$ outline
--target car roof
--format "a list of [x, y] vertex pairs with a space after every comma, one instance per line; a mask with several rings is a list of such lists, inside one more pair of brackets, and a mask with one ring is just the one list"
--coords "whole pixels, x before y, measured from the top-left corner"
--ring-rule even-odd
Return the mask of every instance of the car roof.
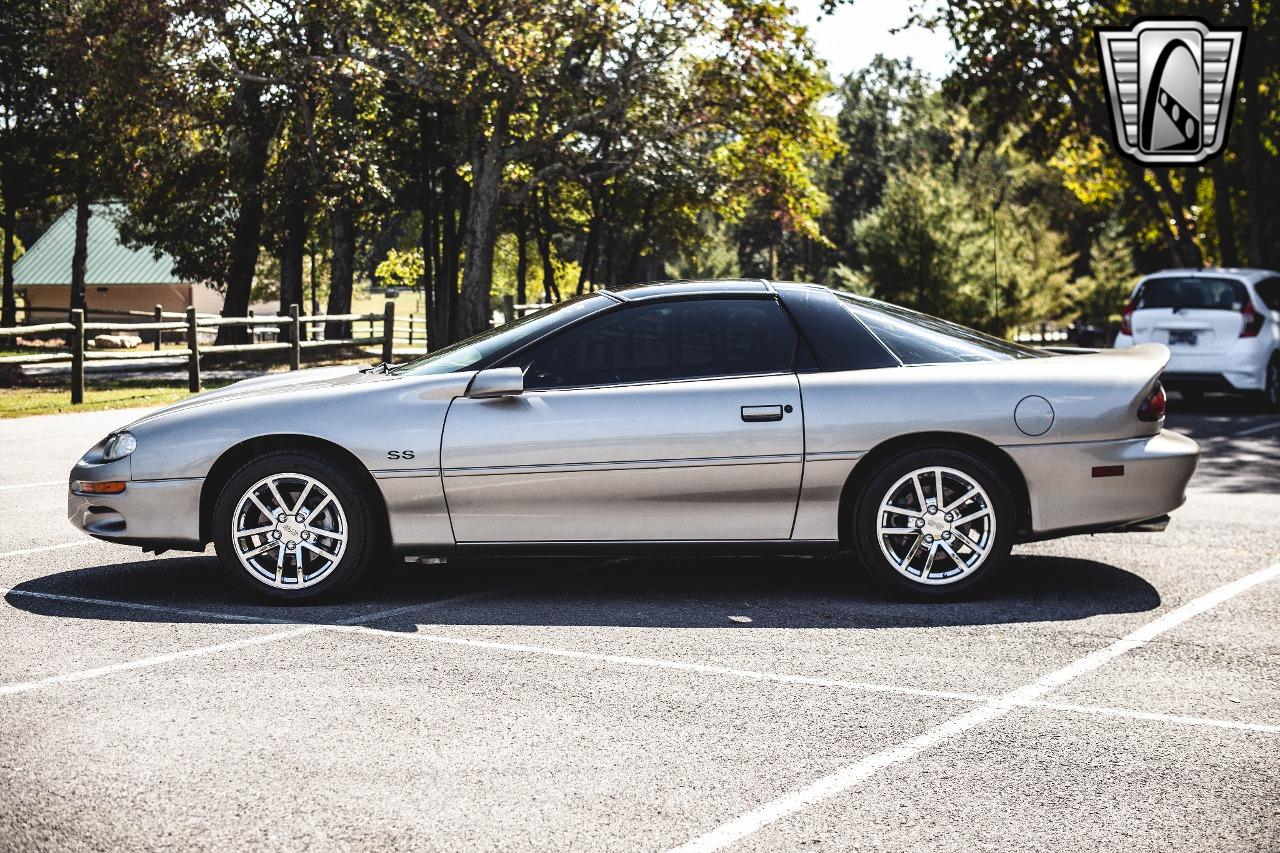
[[743, 295], [757, 295], [771, 292], [771, 288], [767, 282], [761, 279], [727, 279], [725, 280], [684, 280], [656, 282], [628, 285], [609, 289], [605, 292], [625, 301], [640, 301], [664, 297]]
[[1212, 268], [1180, 268], [1161, 270], [1144, 276], [1142, 281], [1146, 281], [1159, 278], [1176, 276], [1181, 277], [1191, 276], [1220, 277], [1228, 277], [1249, 283], [1253, 283], [1266, 278], [1280, 276], [1276, 271], [1266, 269], [1254, 268], [1214, 267]]

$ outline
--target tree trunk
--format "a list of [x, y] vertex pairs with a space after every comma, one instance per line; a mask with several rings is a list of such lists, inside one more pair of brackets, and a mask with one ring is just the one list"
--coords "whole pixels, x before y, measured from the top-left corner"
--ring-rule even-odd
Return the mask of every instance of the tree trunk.
[[[1262, 109], [1260, 87], [1256, 72], [1250, 73], [1257, 64], [1250, 61], [1247, 52], [1241, 60], [1244, 66], [1243, 92], [1245, 96], [1243, 123], [1245, 132], [1244, 157], [1242, 172], [1246, 174], [1265, 168], [1262, 162], [1266, 159], [1262, 144]], [[1255, 180], [1249, 183], [1245, 196], [1248, 211], [1249, 265], [1255, 267], [1270, 267], [1273, 261], [1266, 249], [1268, 241], [1264, 240], [1264, 183]]]
[[467, 219], [470, 203], [470, 190], [450, 163], [445, 166], [442, 181], [444, 196], [442, 207], [440, 271], [437, 283], [437, 309], [441, 316], [441, 328], [444, 336], [443, 343], [452, 343], [460, 339], [459, 329], [458, 290], [463, 244], [463, 223]]
[[[327, 303], [326, 314], [337, 315], [350, 313], [353, 293], [354, 256], [355, 248], [354, 217], [350, 204], [340, 201], [330, 213], [331, 243], [330, 288]], [[352, 325], [349, 321], [333, 321], [325, 323], [325, 337], [332, 340], [350, 337]]]
[[[473, 179], [466, 220], [465, 256], [457, 318], [459, 340], [486, 330], [491, 322], [490, 293], [499, 208], [501, 175], [503, 166], [497, 143], [491, 140], [478, 148], [472, 159], [472, 171]], [[494, 135], [500, 131], [495, 126]]]
[[576, 295], [583, 295], [587, 280], [593, 279], [592, 269], [595, 264], [598, 239], [598, 232], [600, 225], [600, 219], [598, 212], [599, 203], [593, 199], [592, 204], [593, 212], [589, 222], [586, 240], [580, 262], [579, 276], [576, 288]]
[[439, 347], [440, 336], [436, 325], [435, 288], [439, 270], [438, 257], [439, 245], [440, 199], [436, 181], [438, 136], [435, 114], [428, 100], [420, 99], [418, 106], [418, 146], [420, 235], [419, 240], [423, 261], [422, 282], [424, 316], [427, 322], [426, 345], [428, 351]]
[[[222, 317], [246, 317], [251, 297], [251, 290], [259, 253], [263, 215], [264, 193], [263, 189], [270, 138], [270, 132], [261, 101], [263, 85], [256, 83], [242, 83], [236, 96], [242, 122], [238, 143], [241, 148], [236, 169], [240, 201], [232, 236], [225, 298], [222, 313]], [[246, 342], [249, 337], [246, 327], [220, 326], [215, 344], [232, 344]]]
[[5, 206], [3, 214], [3, 295], [0, 301], [0, 326], [12, 327], [17, 325], [16, 312], [16, 300], [13, 271], [15, 248], [15, 239], [16, 215], [13, 202], [7, 194], [4, 198]]
[[1221, 158], [1213, 164], [1214, 217], [1218, 240], [1219, 256], [1218, 261], [1221, 266], [1232, 267], [1239, 267], [1239, 254], [1236, 239], [1236, 224], [1232, 204], [1232, 190], [1229, 169]]
[[[354, 223], [354, 205], [349, 195], [344, 192], [336, 201], [330, 215], [332, 252], [330, 286], [327, 308], [328, 314], [346, 314], [351, 312], [356, 239]], [[351, 79], [341, 72], [337, 72], [333, 82], [333, 116], [339, 127], [339, 134], [345, 138], [351, 131], [355, 116], [354, 96]], [[348, 338], [351, 334], [351, 323], [346, 321], [326, 322], [325, 335], [327, 339]], [[340, 56], [347, 52], [347, 34], [339, 32], [334, 35], [334, 52]]]
[[80, 309], [87, 309], [86, 296], [86, 275], [88, 224], [91, 213], [88, 198], [87, 181], [81, 179], [77, 185], [75, 195], [75, 223], [69, 310]]
[[298, 305], [300, 309], [305, 306], [303, 278], [303, 268], [306, 251], [307, 223], [307, 206], [303, 186], [299, 183], [290, 188], [283, 216], [285, 234], [279, 259], [280, 269], [280, 315], [289, 316], [290, 305]]
[[527, 282], [528, 264], [527, 241], [528, 218], [527, 205], [522, 201], [518, 212], [516, 228], [517, 252], [516, 275], [516, 295], [515, 300], [517, 304], [527, 304]]
[[543, 280], [544, 302], [558, 302], [560, 298], [560, 293], [555, 280], [555, 274], [551, 256], [551, 236], [553, 225], [550, 209], [549, 192], [544, 186], [538, 193], [539, 197], [538, 209], [539, 217], [539, 225], [537, 229], [537, 241], [541, 262]]

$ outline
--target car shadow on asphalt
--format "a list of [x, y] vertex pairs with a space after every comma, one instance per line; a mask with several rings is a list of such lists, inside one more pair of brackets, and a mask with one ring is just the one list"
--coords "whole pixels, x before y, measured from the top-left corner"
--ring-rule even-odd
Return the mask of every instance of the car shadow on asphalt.
[[[127, 562], [55, 573], [17, 585], [5, 598], [11, 606], [33, 614], [124, 622], [209, 623], [231, 624], [258, 621], [312, 624], [369, 624], [382, 629], [410, 632], [441, 626], [542, 626], [658, 628], [772, 628], [853, 629], [984, 625], [1079, 620], [1097, 615], [1151, 611], [1162, 602], [1158, 590], [1138, 575], [1105, 563], [1074, 558], [1018, 555], [998, 578], [966, 600], [947, 602], [900, 601], [872, 584], [844, 558], [654, 558], [609, 560], [519, 559], [458, 559], [443, 565], [389, 565], [342, 603], [279, 608], [255, 603], [230, 583], [212, 557], [197, 556]], [[94, 599], [135, 604], [136, 608], [68, 599]]]

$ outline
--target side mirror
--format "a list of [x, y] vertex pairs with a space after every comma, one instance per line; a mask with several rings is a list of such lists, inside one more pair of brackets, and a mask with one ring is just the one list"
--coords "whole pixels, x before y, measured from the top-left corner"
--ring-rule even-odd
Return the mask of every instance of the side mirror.
[[484, 369], [475, 375], [467, 391], [467, 397], [477, 399], [496, 398], [521, 395], [524, 390], [524, 377], [522, 369], [515, 367]]

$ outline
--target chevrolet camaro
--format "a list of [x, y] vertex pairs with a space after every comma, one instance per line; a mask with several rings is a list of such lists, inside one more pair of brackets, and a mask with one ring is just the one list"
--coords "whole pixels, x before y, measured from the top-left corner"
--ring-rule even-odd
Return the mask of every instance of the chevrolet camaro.
[[806, 284], [736, 281], [661, 283], [602, 291], [564, 302], [404, 364], [313, 369], [246, 380], [150, 413], [92, 446], [70, 473], [69, 518], [91, 536], [153, 550], [214, 548], [230, 579], [269, 599], [284, 603], [338, 595], [388, 558], [475, 554], [844, 553], [889, 588], [919, 599], [956, 596], [986, 581], [1005, 563], [1014, 543], [1087, 532], [1161, 529], [1183, 499], [1199, 455], [1194, 441], [1163, 428], [1165, 401], [1159, 378], [1170, 353], [1162, 344], [1068, 355], [1025, 347], [893, 305]]

